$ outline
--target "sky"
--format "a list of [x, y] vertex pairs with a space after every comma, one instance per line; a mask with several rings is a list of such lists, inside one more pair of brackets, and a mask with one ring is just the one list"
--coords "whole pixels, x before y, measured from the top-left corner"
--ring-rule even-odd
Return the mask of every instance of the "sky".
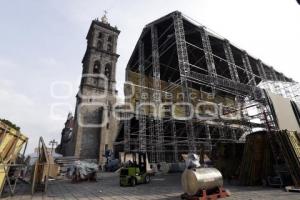
[[118, 51], [120, 55], [117, 65], [117, 88], [122, 97], [126, 65], [141, 32], [143, 27], [150, 22], [173, 11], [178, 10], [226, 38], [231, 42], [267, 64], [297, 81], [300, 81], [299, 73], [300, 69], [300, 7], [295, 0], [201, 0], [99, 0], [0, 0], [0, 118], [8, 119], [21, 127], [21, 131], [30, 138], [27, 153], [31, 153], [38, 142], [38, 138], [42, 135], [47, 145], [52, 138], [60, 142], [60, 134], [69, 111], [74, 112], [75, 104], [75, 96], [77, 92], [82, 68], [81, 62], [86, 48], [86, 35], [91, 22], [94, 18], [100, 18], [107, 9], [109, 23], [118, 27], [121, 31], [118, 41]]

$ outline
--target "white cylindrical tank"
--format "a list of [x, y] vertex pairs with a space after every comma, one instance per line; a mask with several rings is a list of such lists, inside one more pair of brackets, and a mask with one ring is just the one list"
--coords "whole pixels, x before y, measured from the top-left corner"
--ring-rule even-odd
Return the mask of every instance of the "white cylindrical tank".
[[189, 195], [194, 195], [200, 190], [206, 190], [224, 186], [223, 185], [223, 182], [222, 175], [217, 169], [213, 168], [197, 168], [193, 169], [185, 169], [185, 170], [182, 175], [181, 180], [182, 185], [184, 192], [188, 194]]

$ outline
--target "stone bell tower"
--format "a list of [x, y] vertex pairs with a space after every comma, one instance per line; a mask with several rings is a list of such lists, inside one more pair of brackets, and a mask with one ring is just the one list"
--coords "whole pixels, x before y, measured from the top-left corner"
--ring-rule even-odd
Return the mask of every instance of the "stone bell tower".
[[87, 40], [87, 48], [82, 61], [83, 66], [81, 82], [77, 96], [77, 101], [75, 115], [75, 121], [73, 138], [73, 155], [81, 158], [79, 159], [97, 159], [101, 165], [104, 164], [105, 159], [103, 156], [106, 150], [113, 150], [113, 142], [117, 133], [117, 123], [112, 114], [112, 106], [115, 105], [117, 92], [115, 88], [116, 82], [116, 64], [119, 56], [116, 52], [117, 48], [117, 40], [120, 32], [117, 28], [110, 25], [105, 13], [100, 22], [98, 19], [92, 21], [86, 38]]

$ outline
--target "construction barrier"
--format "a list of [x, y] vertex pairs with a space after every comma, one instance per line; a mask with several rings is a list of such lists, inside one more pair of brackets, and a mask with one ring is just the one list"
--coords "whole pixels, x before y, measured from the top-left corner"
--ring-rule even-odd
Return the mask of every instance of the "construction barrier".
[[42, 137], [41, 136], [39, 140], [38, 151], [38, 158], [35, 164], [32, 179], [31, 178], [32, 186], [32, 194], [33, 194], [37, 191], [47, 192], [48, 183], [49, 177], [55, 178], [58, 174], [59, 170], [59, 165], [55, 164], [54, 160], [52, 156], [47, 150], [47, 148]]

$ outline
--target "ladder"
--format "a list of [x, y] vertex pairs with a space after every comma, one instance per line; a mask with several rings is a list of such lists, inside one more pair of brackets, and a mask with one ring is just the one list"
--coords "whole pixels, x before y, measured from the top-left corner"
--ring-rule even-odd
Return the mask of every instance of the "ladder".
[[[269, 142], [271, 149], [271, 151], [274, 157], [275, 162], [275, 166], [274, 170], [280, 183], [280, 186], [283, 186], [283, 182], [282, 177], [280, 171], [278, 171], [278, 167], [280, 163], [280, 161], [284, 161], [285, 159], [283, 155], [282, 154], [282, 148], [280, 145], [280, 141], [278, 141], [278, 137], [275, 135], [276, 133], [279, 129], [274, 117], [272, 114], [271, 105], [271, 103], [266, 92], [264, 91], [263, 103], [264, 104], [260, 106], [260, 109], [262, 113], [261, 121], [265, 122], [267, 133], [267, 138]], [[280, 146], [279, 147], [279, 148], [276, 147]]]

